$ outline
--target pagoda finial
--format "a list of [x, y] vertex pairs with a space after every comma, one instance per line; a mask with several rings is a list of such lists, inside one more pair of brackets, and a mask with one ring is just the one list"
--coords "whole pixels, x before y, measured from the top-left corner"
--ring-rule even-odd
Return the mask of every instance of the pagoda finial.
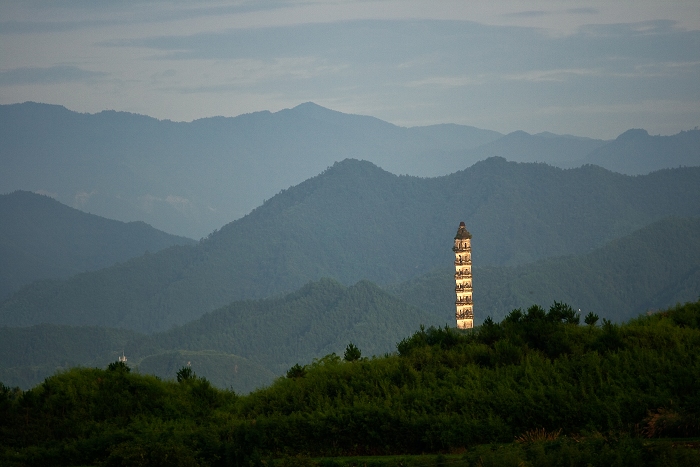
[[471, 233], [467, 230], [464, 222], [460, 222], [459, 226], [455, 239], [471, 239], [472, 237]]

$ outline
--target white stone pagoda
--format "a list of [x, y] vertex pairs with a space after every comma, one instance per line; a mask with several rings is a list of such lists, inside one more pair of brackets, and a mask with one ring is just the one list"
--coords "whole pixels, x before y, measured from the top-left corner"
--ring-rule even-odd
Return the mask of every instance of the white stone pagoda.
[[455, 254], [455, 281], [456, 303], [456, 319], [457, 327], [461, 329], [469, 329], [473, 328], [472, 274], [471, 267], [471, 247], [470, 243], [472, 236], [467, 230], [464, 222], [460, 222], [458, 230], [454, 240], [453, 250]]

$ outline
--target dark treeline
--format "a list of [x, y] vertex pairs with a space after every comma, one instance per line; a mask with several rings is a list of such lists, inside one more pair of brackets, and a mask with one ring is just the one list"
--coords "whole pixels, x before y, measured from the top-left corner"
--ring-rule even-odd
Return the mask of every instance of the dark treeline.
[[536, 465], [698, 465], [697, 438], [700, 434], [700, 303], [690, 303], [619, 325], [590, 314], [582, 317], [567, 305], [555, 302], [547, 311], [538, 306], [515, 310], [498, 324], [488, 318], [478, 330], [461, 332], [448, 328], [424, 328], [398, 343], [397, 352], [378, 358], [362, 358], [361, 349], [349, 344], [343, 357], [332, 353], [307, 365], [297, 364], [271, 386], [244, 396], [216, 389], [188, 367], [180, 368], [169, 382], [131, 372], [125, 364], [113, 363], [106, 369], [74, 369], [55, 375], [27, 392], [3, 386], [0, 392], [0, 434], [3, 465], [354, 465], [352, 459], [331, 459], [337, 456], [435, 454], [438, 465], [449, 455], [455, 465], [517, 465], [523, 461]]

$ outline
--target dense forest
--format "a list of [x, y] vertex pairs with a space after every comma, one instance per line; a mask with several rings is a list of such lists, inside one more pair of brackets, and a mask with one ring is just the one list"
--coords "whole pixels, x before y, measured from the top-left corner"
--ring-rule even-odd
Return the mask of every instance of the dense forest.
[[44, 465], [279, 465], [335, 466], [382, 465], [567, 465], [691, 466], [700, 464], [700, 357], [700, 302], [683, 304], [618, 325], [589, 313], [583, 317], [566, 304], [555, 302], [547, 311], [538, 305], [514, 310], [498, 323], [488, 318], [478, 330], [459, 331], [449, 328], [423, 328], [398, 342], [395, 352], [375, 358], [364, 358], [361, 347], [348, 342], [342, 355], [332, 353], [309, 362], [298, 362], [270, 386], [245, 396], [214, 388], [206, 378], [184, 365], [166, 380], [139, 374], [123, 363], [113, 362], [105, 368], [78, 368], [60, 372], [28, 391], [0, 386], [0, 461], [7, 466]]
[[24, 191], [18, 191], [0, 196], [0, 301], [23, 286], [40, 279], [50, 279], [65, 278], [82, 272], [104, 268], [143, 254], [148, 251], [155, 252], [174, 245], [193, 245], [194, 241], [187, 238], [174, 236], [155, 229], [142, 222], [125, 223], [93, 215], [68, 207], [49, 197]]
[[593, 166], [564, 170], [541, 164], [517, 164], [494, 157], [452, 175], [430, 179], [393, 175], [367, 162], [346, 159], [313, 178], [278, 194], [248, 215], [221, 228], [194, 246], [174, 247], [95, 272], [80, 274], [67, 280], [36, 283], [26, 287], [0, 305], [0, 325], [23, 326], [44, 323], [121, 327], [152, 333], [183, 324], [234, 301], [261, 298], [292, 291], [313, 280], [329, 277], [348, 285], [364, 279], [383, 285], [414, 279], [452, 261], [450, 247], [456, 226], [463, 220], [473, 234], [474, 267], [520, 265], [548, 257], [583, 253], [669, 216], [700, 216], [700, 168], [678, 168], [635, 177], [623, 176]]

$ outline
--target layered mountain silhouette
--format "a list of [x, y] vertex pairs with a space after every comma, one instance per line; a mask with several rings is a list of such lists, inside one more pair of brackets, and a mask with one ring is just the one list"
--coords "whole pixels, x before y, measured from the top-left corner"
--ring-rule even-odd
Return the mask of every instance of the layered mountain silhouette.
[[644, 129], [632, 129], [620, 135], [613, 141], [597, 149], [581, 159], [580, 163], [594, 164], [618, 172], [631, 175], [638, 175], [668, 167], [691, 166], [700, 166], [700, 130], [683, 131], [673, 136], [652, 136]]
[[182, 237], [178, 237], [155, 229], [142, 222], [125, 223], [100, 217], [68, 207], [49, 197], [25, 191], [19, 191], [0, 196], [0, 300], [4, 299], [24, 285], [40, 279], [65, 278], [81, 272], [100, 269], [142, 255], [147, 251], [155, 252], [173, 245], [192, 245], [195, 241]]
[[[198, 239], [230, 221], [243, 216], [281, 190], [317, 174], [335, 162], [349, 157], [370, 160], [392, 172], [442, 176], [471, 164], [452, 153], [476, 147], [502, 136], [497, 132], [456, 125], [404, 128], [371, 117], [343, 114], [309, 103], [274, 113], [263, 111], [233, 118], [213, 117], [186, 123], [176, 123], [128, 113], [107, 111], [96, 114], [80, 114], [55, 105], [27, 103], [0, 106], [0, 157], [3, 167], [0, 177], [0, 193], [23, 189], [50, 194], [67, 205], [108, 217], [125, 221], [143, 220], [160, 229]], [[441, 154], [450, 154], [445, 163]]]
[[309, 281], [329, 277], [348, 285], [364, 279], [383, 284], [405, 281], [452, 262], [450, 247], [456, 226], [464, 220], [472, 233], [474, 266], [515, 266], [554, 256], [582, 254], [668, 216], [700, 216], [700, 168], [671, 169], [634, 177], [621, 175], [593, 166], [564, 170], [544, 164], [515, 163], [493, 157], [452, 175], [428, 179], [393, 175], [366, 161], [345, 160], [319, 175], [278, 194], [245, 217], [228, 224], [195, 246], [177, 246], [92, 273], [84, 273], [62, 281], [46, 281], [25, 287], [0, 305], [0, 325], [25, 326], [43, 323], [121, 327], [152, 333], [199, 318], [202, 314], [237, 300], [267, 297], [297, 289]]
[[[492, 157], [503, 157], [510, 161], [521, 162], [543, 162], [560, 168], [571, 168], [583, 165], [582, 160], [592, 152], [607, 145], [607, 141], [568, 135], [558, 135], [550, 133], [543, 133], [532, 135], [522, 131], [517, 131], [508, 134], [494, 141], [481, 146], [473, 150], [468, 151], [469, 159], [475, 162]], [[606, 167], [605, 165], [597, 164]]]
[[480, 160], [496, 156], [519, 162], [543, 162], [566, 169], [591, 163], [623, 174], [643, 174], [663, 168], [700, 165], [700, 131], [694, 130], [667, 137], [651, 136], [636, 130], [609, 141], [546, 133], [532, 135], [519, 131], [507, 135], [471, 127], [451, 124], [404, 128], [371, 117], [345, 114], [308, 103], [274, 113], [263, 111], [231, 118], [213, 117], [187, 123], [166, 121], [123, 112], [106, 111], [95, 114], [80, 114], [55, 105], [28, 103], [0, 106], [0, 194], [20, 189], [45, 193], [70, 206], [106, 217], [126, 221], [142, 220], [159, 229], [193, 238], [202, 238], [218, 227], [241, 217], [283, 189], [298, 184], [345, 158], [367, 160], [392, 173], [428, 177], [447, 175], [470, 166]]

